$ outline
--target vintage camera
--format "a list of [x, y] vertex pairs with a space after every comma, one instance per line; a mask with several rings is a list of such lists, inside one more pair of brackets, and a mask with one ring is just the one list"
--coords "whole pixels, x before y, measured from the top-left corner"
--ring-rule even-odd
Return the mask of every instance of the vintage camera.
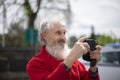
[[[86, 54], [82, 56], [83, 59], [90, 62], [90, 66], [95, 66], [96, 64], [96, 59], [91, 59], [90, 56], [90, 52], [87, 52]], [[97, 41], [92, 39], [88, 39], [83, 42], [87, 42], [88, 43], [90, 47], [90, 51], [92, 51], [96, 50], [95, 46], [97, 45]]]

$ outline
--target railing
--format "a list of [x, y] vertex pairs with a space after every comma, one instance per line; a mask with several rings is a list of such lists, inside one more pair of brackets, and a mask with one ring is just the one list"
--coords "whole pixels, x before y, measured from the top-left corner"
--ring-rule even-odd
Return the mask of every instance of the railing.
[[30, 58], [36, 54], [39, 50], [40, 49], [30, 48], [0, 48], [0, 80], [29, 80], [29, 79], [26, 73], [26, 65]]

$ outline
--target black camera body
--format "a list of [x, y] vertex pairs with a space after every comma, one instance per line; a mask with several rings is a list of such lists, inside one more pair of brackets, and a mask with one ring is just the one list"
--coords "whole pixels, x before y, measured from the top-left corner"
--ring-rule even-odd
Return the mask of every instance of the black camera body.
[[[96, 59], [91, 59], [90, 56], [90, 52], [87, 52], [86, 54], [82, 56], [83, 59], [90, 62], [90, 66], [95, 66], [96, 64]], [[88, 39], [83, 42], [87, 42], [88, 43], [90, 47], [90, 51], [92, 51], [96, 50], [97, 41], [92, 39]]]

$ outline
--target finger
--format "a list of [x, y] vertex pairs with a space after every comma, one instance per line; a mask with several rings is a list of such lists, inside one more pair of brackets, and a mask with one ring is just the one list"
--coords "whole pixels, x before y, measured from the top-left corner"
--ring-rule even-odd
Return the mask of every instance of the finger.
[[92, 57], [93, 56], [96, 56], [97, 53], [93, 53], [89, 55]]
[[96, 47], [97, 50], [101, 50], [102, 48], [102, 46], [98, 45]]
[[90, 50], [90, 45], [89, 47], [88, 43], [83, 43], [83, 45], [89, 52]]
[[90, 55], [91, 60], [92, 59], [96, 59], [96, 56], [94, 55]]
[[79, 45], [81, 46], [81, 50], [83, 53], [83, 54], [88, 52], [85, 46], [83, 45]]
[[96, 50], [90, 52], [93, 53], [100, 53], [101, 51], [101, 50], [97, 48]]
[[86, 36], [81, 38], [77, 41], [79, 42], [83, 42], [87, 39], [89, 38]]
[[91, 54], [98, 53], [99, 53], [99, 50], [93, 50], [95, 51], [90, 51]]
[[94, 53], [90, 54], [91, 59], [92, 58], [95, 58], [99, 60], [101, 59], [102, 55], [102, 53], [100, 52], [96, 53]]

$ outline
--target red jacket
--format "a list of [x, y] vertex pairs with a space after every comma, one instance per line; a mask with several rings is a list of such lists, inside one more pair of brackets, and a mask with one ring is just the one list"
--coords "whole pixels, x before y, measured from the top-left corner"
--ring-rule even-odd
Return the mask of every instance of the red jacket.
[[90, 72], [85, 69], [84, 65], [80, 62], [76, 60], [72, 66], [72, 68], [70, 72], [68, 72], [62, 62], [63, 61], [59, 61], [54, 58], [50, 55], [49, 54], [46, 50], [45, 47], [43, 47], [39, 54], [35, 56], [28, 62], [27, 67], [27, 72], [30, 78], [30, 80], [100, 80], [99, 75], [98, 76], [94, 78], [90, 76]]

